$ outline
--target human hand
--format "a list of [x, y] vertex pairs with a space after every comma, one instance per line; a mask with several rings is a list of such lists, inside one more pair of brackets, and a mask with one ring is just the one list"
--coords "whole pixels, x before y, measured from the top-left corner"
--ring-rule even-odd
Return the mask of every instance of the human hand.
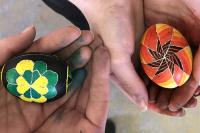
[[102, 39], [105, 45], [108, 49], [111, 56], [111, 66], [112, 74], [116, 80], [122, 88], [122, 92], [133, 102], [137, 104], [143, 111], [147, 110], [148, 101], [148, 97], [147, 93], [146, 88], [143, 82], [139, 77], [136, 71], [131, 59], [132, 55], [136, 56], [137, 49], [135, 52], [135, 42], [136, 42], [135, 38], [139, 36], [143, 31], [144, 26], [143, 19], [143, 5], [142, 1], [136, 0], [90, 0], [86, 1], [82, 0], [69, 0], [74, 4], [81, 10], [87, 19], [90, 25], [91, 29], [95, 32], [96, 36], [100, 36]]
[[[109, 91], [109, 82], [110, 68], [110, 64], [109, 55], [107, 51], [104, 47], [101, 46], [96, 49], [96, 51], [94, 52], [92, 64], [90, 61], [89, 67], [89, 71], [88, 76], [82, 87], [75, 84], [73, 86], [80, 89], [77, 91], [58, 109], [54, 113], [48, 120], [46, 120], [42, 127], [38, 128], [38, 132], [58, 133], [62, 133], [64, 131], [68, 133], [103, 133], [105, 129], [108, 111]], [[80, 76], [86, 72], [77, 71], [77, 74]], [[80, 80], [78, 76], [76, 80]]]
[[[95, 96], [96, 99], [94, 99], [94, 95], [98, 92], [107, 94], [108, 90], [108, 85], [104, 78], [106, 78], [106, 74], [108, 73], [109, 61], [108, 62], [109, 57], [106, 57], [106, 59], [101, 59], [108, 54], [105, 54], [102, 58], [98, 56], [99, 51], [104, 52], [101, 47], [98, 49], [94, 57], [97, 61], [93, 64], [92, 75], [94, 77], [91, 82], [91, 86], [85, 86], [85, 88], [77, 91], [75, 90], [81, 88], [83, 83], [86, 76], [86, 71], [83, 69], [77, 69], [86, 65], [89, 60], [91, 56], [91, 49], [83, 45], [91, 44], [93, 37], [91, 33], [87, 31], [81, 31], [74, 27], [67, 27], [63, 28], [51, 33], [46, 36], [39, 39], [33, 42], [36, 32], [34, 27], [29, 27], [23, 32], [13, 36], [0, 40], [0, 50], [2, 54], [0, 58], [0, 62], [1, 66], [11, 57], [19, 53], [26, 52], [41, 52], [50, 54], [54, 54], [58, 56], [64, 60], [68, 61], [69, 64], [73, 71], [72, 73], [74, 78], [70, 88], [70, 94], [64, 96], [56, 101], [49, 103], [41, 104], [29, 103], [22, 101], [15, 97], [9, 94], [5, 89], [1, 83], [0, 86], [0, 95], [1, 93], [0, 102], [1, 110], [0, 121], [0, 127], [2, 132], [13, 132], [17, 133], [38, 132], [49, 132], [55, 130], [62, 132], [65, 128], [67, 131], [72, 132], [75, 130], [78, 132], [82, 131], [89, 130], [97, 132], [103, 131], [106, 119], [107, 111], [107, 101], [108, 97]], [[104, 61], [105, 69], [101, 69], [99, 72], [105, 73], [104, 77], [99, 76], [97, 72], [96, 66], [102, 64], [102, 60]], [[85, 106], [80, 103], [81, 105], [76, 108], [76, 104], [72, 102], [80, 99], [85, 103]], [[63, 123], [68, 121], [69, 122], [68, 126], [63, 127]], [[82, 107], [87, 110], [82, 110], [78, 107]], [[100, 82], [97, 83], [95, 79], [97, 79], [97, 77]], [[98, 88], [102, 87], [103, 89], [99, 91]], [[100, 115], [92, 116], [96, 113]], [[101, 83], [100, 87], [99, 83]]]
[[188, 1], [190, 0], [178, 0], [180, 1], [165, 0], [161, 1], [157, 0], [144, 0], [144, 5], [145, 21], [148, 27], [149, 26], [156, 23], [166, 23], [175, 27], [182, 32], [189, 42], [192, 49], [195, 54], [194, 56], [193, 71], [191, 77], [188, 82], [184, 85], [173, 90], [169, 90], [158, 87], [159, 86], [152, 85], [149, 90], [149, 99], [151, 103], [149, 107], [151, 109], [162, 114], [174, 116], [181, 116], [185, 115], [185, 111], [184, 111], [183, 107], [188, 108], [195, 107], [197, 104], [197, 100], [194, 96], [199, 94], [199, 89], [198, 89], [200, 78], [200, 71], [199, 67], [200, 57], [200, 50], [199, 48], [200, 40], [198, 35], [200, 34], [200, 17], [199, 13], [200, 11], [198, 7], [200, 3], [198, 0]]

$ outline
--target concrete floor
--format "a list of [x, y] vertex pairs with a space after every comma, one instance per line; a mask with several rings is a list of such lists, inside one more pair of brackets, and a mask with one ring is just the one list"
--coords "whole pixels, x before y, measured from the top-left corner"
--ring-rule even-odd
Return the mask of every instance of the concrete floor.
[[[135, 106], [130, 103], [119, 91], [113, 84], [111, 90], [109, 117], [115, 121], [117, 129], [117, 133], [200, 133], [200, 109], [193, 109], [187, 110], [187, 115], [183, 118], [174, 118], [160, 115], [156, 113], [149, 111], [145, 113], [141, 113], [137, 110]], [[37, 37], [41, 36], [60, 27], [67, 25], [71, 25], [70, 22], [65, 19], [61, 16], [55, 13], [41, 2], [40, 0], [0, 0], [0, 38], [13, 34], [20, 31], [26, 27], [32, 24], [36, 26], [37, 30]]]

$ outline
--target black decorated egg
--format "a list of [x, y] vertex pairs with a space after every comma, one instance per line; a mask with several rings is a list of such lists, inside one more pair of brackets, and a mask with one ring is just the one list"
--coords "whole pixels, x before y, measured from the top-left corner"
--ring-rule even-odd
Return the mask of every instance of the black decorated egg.
[[23, 100], [28, 102], [43, 103], [56, 100], [64, 95], [68, 92], [68, 87], [72, 80], [72, 78], [70, 72], [69, 67], [65, 62], [58, 58], [54, 56], [49, 55], [40, 53], [28, 53], [30, 54], [26, 54], [20, 55], [11, 59], [6, 63], [2, 69], [1, 78], [4, 86], [9, 93]]

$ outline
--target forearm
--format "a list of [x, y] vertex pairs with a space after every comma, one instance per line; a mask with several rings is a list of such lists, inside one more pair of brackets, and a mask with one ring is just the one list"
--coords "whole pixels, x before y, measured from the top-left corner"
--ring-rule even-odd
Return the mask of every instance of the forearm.
[[102, 10], [103, 12], [102, 7], [102, 2], [106, 3], [103, 5], [106, 5], [107, 4], [109, 0], [105, 1], [107, 0], [67, 0], [69, 1], [75, 5], [77, 7], [78, 7], [83, 14], [85, 16], [89, 23], [90, 27], [92, 27], [94, 21], [96, 20], [93, 20], [97, 18], [93, 16], [100, 16], [101, 13], [97, 11]]
[[[125, 14], [124, 13], [133, 17], [136, 17], [133, 19], [137, 22], [134, 23], [143, 23], [143, 0], [68, 0], [72, 3], [79, 8], [84, 15], [88, 21], [91, 28], [95, 26], [97, 22], [103, 21], [104, 24], [104, 18], [110, 16], [108, 17], [114, 18], [116, 15], [116, 13], [123, 14]], [[133, 15], [135, 16], [132, 16]]]

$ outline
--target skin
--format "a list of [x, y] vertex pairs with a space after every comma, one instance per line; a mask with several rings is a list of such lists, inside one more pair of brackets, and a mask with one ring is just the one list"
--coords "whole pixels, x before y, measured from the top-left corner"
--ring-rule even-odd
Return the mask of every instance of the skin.
[[[96, 36], [100, 36], [108, 49], [111, 56], [111, 67], [112, 75], [122, 88], [121, 89], [130, 100], [135, 103], [144, 111], [147, 109], [147, 105], [152, 110], [162, 114], [173, 116], [182, 116], [186, 113], [182, 107], [195, 107], [197, 103], [196, 97], [193, 97], [194, 94], [198, 95], [200, 91], [197, 89], [200, 76], [199, 64], [200, 56], [200, 49], [196, 53], [195, 49], [198, 49], [200, 26], [200, 18], [199, 13], [200, 11], [197, 5], [200, 4], [198, 0], [180, 0], [176, 1], [168, 0], [146, 0], [142, 1], [136, 0], [88, 0], [69, 0], [74, 4], [83, 12]], [[136, 68], [138, 46], [136, 45], [142, 34], [145, 28], [153, 24], [163, 22], [172, 25], [182, 32], [189, 42], [194, 52], [194, 56], [193, 73], [190, 80], [183, 87], [179, 87], [173, 90], [166, 90], [152, 84], [147, 87], [149, 91], [147, 95], [146, 86], [149, 82], [143, 75], [141, 80], [136, 72]], [[141, 69], [139, 67], [139, 73], [141, 73]], [[149, 104], [148, 101], [148, 94], [149, 96]]]
[[119, 85], [121, 90], [130, 100], [132, 102], [138, 105], [142, 111], [146, 111], [148, 104], [148, 97], [147, 90], [144, 83], [140, 78], [136, 71], [136, 64], [132, 63], [132, 55], [134, 59], [137, 54], [138, 50], [136, 46], [136, 38], [142, 35], [144, 29], [143, 10], [143, 5], [142, 1], [138, 0], [86, 0], [88, 1], [82, 0], [69, 0], [74, 4], [81, 10], [87, 19], [93, 32], [102, 39], [105, 45], [108, 49], [111, 56], [111, 66], [112, 76]]
[[[103, 132], [107, 115], [109, 91], [108, 86], [108, 78], [110, 65], [109, 56], [105, 48], [99, 47], [94, 54], [93, 61], [89, 65], [88, 77], [84, 83], [83, 87], [79, 87], [82, 85], [71, 85], [81, 89], [72, 93], [70, 97], [65, 97], [53, 103], [42, 105], [26, 103], [12, 96], [6, 92], [2, 85], [0, 88], [1, 95], [0, 99], [1, 113], [0, 126], [2, 132], [17, 132], [21, 133], [25, 132], [54, 132], [55, 128], [59, 132], [67, 131], [72, 132]], [[131, 57], [134, 51], [135, 33], [141, 33], [143, 30], [142, 25], [137, 17], [133, 17], [138, 10], [133, 11], [135, 4], [129, 1], [113, 1], [109, 1], [108, 6], [102, 6], [101, 2], [95, 6], [98, 10], [105, 11], [104, 15], [99, 17], [99, 21], [96, 20], [88, 15], [88, 19], [91, 20], [90, 24], [96, 35], [101, 37], [108, 48], [111, 56], [111, 68], [115, 77], [123, 87], [123, 91], [135, 102], [141, 107], [145, 109], [142, 103], [146, 103], [147, 97], [145, 85], [138, 77], [130, 60]], [[71, 54], [62, 54], [68, 50], [75, 51], [82, 46], [78, 45], [76, 45], [76, 41], [81, 35], [86, 37], [85, 32], [81, 32], [75, 28], [64, 28], [48, 35], [34, 42], [35, 31], [33, 26], [22, 33], [2, 40], [0, 42], [0, 49], [3, 56], [0, 57], [0, 64], [2, 65], [11, 57], [19, 53], [35, 51], [39, 52], [52, 53], [57, 55], [66, 60]], [[199, 23], [198, 8], [195, 6], [198, 5], [198, 1], [174, 1], [166, 0], [165, 2], [156, 0], [151, 0], [149, 5], [147, 0], [145, 0], [145, 8], [144, 12], [146, 25], [148, 25], [159, 22], [165, 22], [173, 25], [183, 32], [190, 42], [191, 46], [197, 47], [199, 43], [198, 37], [199, 31]], [[167, 109], [162, 109], [153, 103], [149, 104], [149, 108], [159, 113], [174, 116], [184, 116], [184, 111], [180, 107], [194, 107], [196, 99], [192, 96], [198, 91], [197, 86], [197, 81], [199, 81], [199, 71], [198, 66], [200, 52], [199, 48], [194, 57], [194, 61], [192, 78], [186, 85], [171, 92], [161, 90], [155, 86], [159, 91], [150, 92], [151, 96], [156, 97], [161, 100], [155, 99], [158, 104], [160, 100], [167, 105]], [[73, 73], [82, 73], [81, 75], [77, 75], [77, 82], [84, 78], [85, 72], [84, 70], [78, 70]], [[89, 55], [82, 57], [87, 62], [91, 55]], [[159, 3], [161, 8], [156, 8], [152, 5]], [[132, 84], [132, 79], [136, 79], [137, 86]], [[116, 71], [116, 68], [123, 65], [122, 70]], [[171, 3], [178, 5], [175, 8], [171, 8]], [[174, 111], [173, 106], [177, 107], [178, 104], [178, 111]], [[84, 64], [80, 64], [74, 66], [84, 66]], [[166, 93], [168, 97], [162, 98]], [[123, 29], [117, 28], [123, 25]], [[103, 35], [103, 31], [107, 31], [105, 35]], [[82, 45], [86, 45], [90, 43], [82, 43]], [[111, 25], [104, 22], [111, 22]], [[190, 30], [193, 26], [197, 27]], [[124, 75], [120, 76], [121, 71]], [[96, 45], [92, 43], [92, 47]], [[116, 50], [114, 45], [117, 45]], [[86, 8], [91, 10], [93, 8]], [[138, 29], [133, 27], [140, 27]], [[125, 75], [126, 78], [122, 79]], [[181, 15], [177, 13], [183, 13]], [[101, 69], [97, 69], [101, 66]], [[182, 12], [177, 12], [178, 10]]]
[[187, 0], [180, 0], [176, 1], [168, 0], [161, 1], [157, 0], [145, 0], [144, 2], [145, 22], [147, 26], [156, 23], [161, 23], [159, 22], [166, 23], [172, 25], [182, 32], [188, 41], [193, 51], [194, 60], [193, 65], [193, 71], [191, 76], [189, 80], [184, 86], [178, 87], [173, 90], [166, 90], [154, 85], [150, 89], [150, 100], [154, 103], [149, 106], [154, 110], [161, 113], [164, 112], [169, 115], [173, 113], [174, 115], [177, 112], [183, 112], [181, 113], [177, 113], [177, 116], [182, 116], [185, 114], [182, 107], [195, 107], [197, 104], [197, 99], [192, 95], [199, 95], [199, 89], [198, 89], [200, 78], [200, 71], [199, 67], [200, 59], [200, 51], [199, 47], [200, 41], [199, 37], [200, 31], [200, 16], [199, 14], [200, 10], [198, 7], [200, 1], [196, 0], [191, 1]]
[[[36, 32], [34, 27], [28, 27], [26, 30], [16, 35], [0, 40], [0, 52], [3, 53], [0, 59], [0, 64], [1, 66], [10, 58], [22, 52], [40, 52], [54, 54], [67, 61], [73, 60], [77, 60], [77, 62], [71, 61], [70, 65], [74, 71], [72, 72], [74, 80], [70, 86], [70, 90], [69, 95], [66, 95], [56, 101], [44, 104], [37, 104], [24, 102], [9, 94], [5, 89], [1, 83], [0, 86], [0, 125], [1, 132], [10, 133], [26, 133], [31, 132], [40, 133], [53, 132], [62, 133], [66, 131], [70, 133], [91, 133], [89, 132], [99, 133], [103, 132], [105, 128], [105, 124], [107, 116], [108, 108], [109, 86], [108, 80], [110, 72], [110, 64], [109, 55], [106, 49], [101, 46], [95, 50], [93, 58], [93, 63], [89, 63], [88, 67], [90, 68], [87, 73], [86, 69], [80, 68], [87, 64], [91, 56], [92, 51], [87, 45], [91, 43], [93, 39], [92, 33], [85, 31], [81, 31], [75, 27], [65, 27], [49, 34], [33, 42]], [[70, 51], [78, 51], [71, 55], [62, 54], [63, 51], [67, 53], [68, 49]], [[98, 66], [104, 66], [100, 71]], [[81, 36], [81, 41], [77, 41]], [[85, 79], [87, 75], [87, 79]]]

